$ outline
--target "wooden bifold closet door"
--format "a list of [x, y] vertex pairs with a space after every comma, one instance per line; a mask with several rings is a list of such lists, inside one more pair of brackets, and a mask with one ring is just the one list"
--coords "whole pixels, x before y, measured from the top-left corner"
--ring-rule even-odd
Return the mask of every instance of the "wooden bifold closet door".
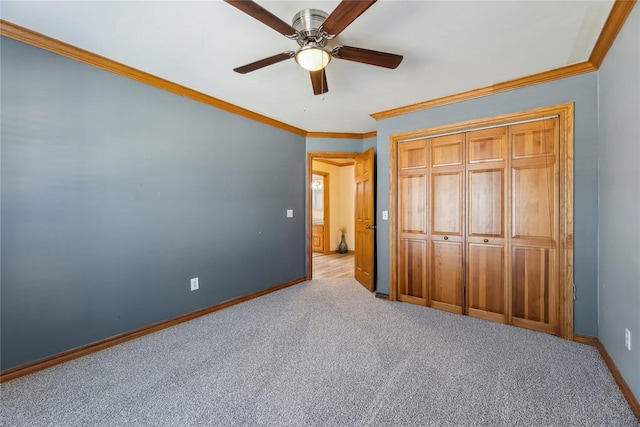
[[507, 301], [507, 241], [506, 237], [508, 216], [506, 194], [508, 183], [507, 162], [509, 154], [509, 147], [506, 127], [470, 132], [466, 134], [467, 154], [467, 200], [466, 271], [467, 275], [466, 298], [467, 315], [506, 323], [508, 310]]
[[510, 126], [511, 149], [512, 148], [510, 169], [512, 199], [510, 205], [511, 226], [510, 231], [511, 297], [511, 323], [518, 326], [526, 327], [550, 333], [557, 333], [558, 325], [559, 294], [557, 265], [558, 261], [559, 207], [559, 181], [558, 160], [559, 154], [558, 119], [552, 119]]
[[429, 179], [431, 194], [430, 200], [429, 243], [430, 256], [429, 263], [429, 296], [430, 306], [455, 313], [463, 313], [463, 240], [464, 226], [463, 222], [464, 190], [464, 134], [457, 134], [428, 140], [431, 156]]
[[397, 294], [398, 300], [557, 334], [559, 302], [558, 279], [559, 176], [558, 171], [559, 143], [558, 118], [553, 118], [513, 125], [460, 133], [398, 144], [397, 153], [398, 213]]

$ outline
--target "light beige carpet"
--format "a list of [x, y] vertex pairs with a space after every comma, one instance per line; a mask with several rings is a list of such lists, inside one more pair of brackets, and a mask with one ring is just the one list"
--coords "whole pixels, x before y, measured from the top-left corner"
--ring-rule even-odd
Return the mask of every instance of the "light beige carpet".
[[596, 349], [540, 333], [415, 306], [377, 299], [351, 278], [307, 282], [41, 372], [1, 385], [1, 424], [7, 426], [184, 426], [275, 425], [362, 426], [370, 425], [585, 426], [634, 426], [638, 424]]

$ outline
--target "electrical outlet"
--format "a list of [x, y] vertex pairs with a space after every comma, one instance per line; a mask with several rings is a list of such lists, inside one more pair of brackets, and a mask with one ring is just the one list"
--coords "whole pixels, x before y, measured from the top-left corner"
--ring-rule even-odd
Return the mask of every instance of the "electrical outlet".
[[629, 329], [627, 328], [625, 328], [625, 347], [629, 350], [631, 350], [631, 333]]
[[191, 291], [194, 291], [199, 289], [199, 280], [196, 276], [196, 278], [192, 278], [190, 281], [190, 287]]

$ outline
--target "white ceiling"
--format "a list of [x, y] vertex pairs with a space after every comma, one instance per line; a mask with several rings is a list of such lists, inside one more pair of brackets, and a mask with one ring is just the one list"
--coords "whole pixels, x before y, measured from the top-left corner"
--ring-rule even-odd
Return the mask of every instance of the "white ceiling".
[[[329, 92], [323, 96], [313, 96], [309, 76], [291, 59], [245, 75], [234, 73], [233, 68], [282, 52], [296, 49], [296, 43], [222, 1], [1, 1], [0, 12], [3, 19], [300, 128], [310, 131], [333, 132], [368, 132], [376, 129], [372, 113], [452, 94], [588, 60], [614, 1], [378, 1], [328, 45], [342, 44], [404, 55], [404, 61], [394, 70], [335, 59], [326, 67]], [[318, 8], [330, 13], [339, 1], [258, 1], [262, 6], [289, 24], [295, 12], [307, 8]]]

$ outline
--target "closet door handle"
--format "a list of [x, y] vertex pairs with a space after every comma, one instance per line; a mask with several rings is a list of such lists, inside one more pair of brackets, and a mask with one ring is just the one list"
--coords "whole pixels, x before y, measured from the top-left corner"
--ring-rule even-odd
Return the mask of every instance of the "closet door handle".
[[485, 238], [483, 241], [485, 242], [483, 243], [488, 243], [489, 241], [489, 240]]
[[444, 240], [448, 240], [449, 239], [448, 236], [444, 236]]

